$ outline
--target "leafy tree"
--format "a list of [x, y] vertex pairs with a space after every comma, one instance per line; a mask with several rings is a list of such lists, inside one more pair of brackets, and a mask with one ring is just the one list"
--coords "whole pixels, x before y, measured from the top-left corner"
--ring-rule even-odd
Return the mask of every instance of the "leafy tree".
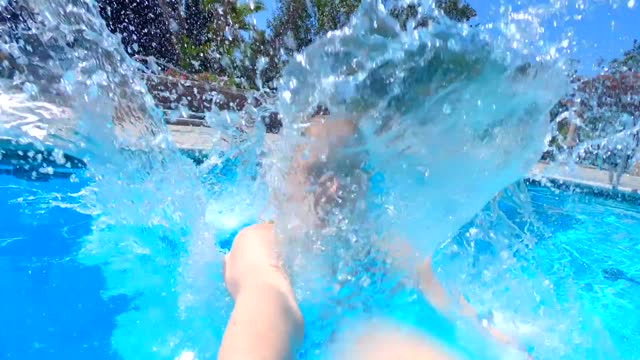
[[[625, 51], [621, 57], [611, 60], [606, 68], [602, 65], [606, 62], [601, 60], [602, 73], [590, 78], [582, 78], [575, 75], [576, 89], [574, 93], [560, 101], [554, 108], [551, 114], [552, 121], [565, 111], [573, 111], [581, 120], [577, 123], [572, 124], [568, 121], [558, 122], [556, 139], [565, 139], [569, 129], [574, 128], [574, 140], [585, 142], [591, 142], [596, 145], [629, 127], [628, 120], [633, 118], [633, 126], [637, 126], [640, 115], [640, 44], [636, 39], [631, 49]], [[596, 165], [596, 155], [580, 159], [581, 162]], [[552, 141], [550, 146], [555, 146], [561, 154], [564, 145], [562, 141]], [[588, 150], [595, 154], [603, 155], [597, 147], [593, 148], [586, 144]]]
[[[166, 36], [172, 33], [162, 8], [156, 0], [131, 0], [127, 1], [115, 0], [98, 0], [100, 13], [110, 31], [122, 35], [122, 41], [125, 48], [130, 55], [152, 56], [167, 62], [176, 63], [179, 58], [176, 44], [171, 36]], [[176, 0], [166, 0], [165, 5], [171, 8], [170, 2]]]
[[331, 31], [344, 27], [349, 21], [351, 17], [359, 7], [361, 2], [360, 0], [314, 0], [313, 5], [315, 8], [317, 27], [316, 35], [323, 35]]
[[477, 16], [476, 10], [472, 8], [469, 4], [464, 1], [458, 0], [436, 0], [436, 6], [443, 11], [446, 16], [455, 21], [462, 22], [466, 22]]
[[[280, 39], [279, 43], [295, 51], [300, 51], [311, 43], [316, 37], [321, 36], [330, 31], [338, 29], [346, 25], [360, 5], [361, 0], [279, 0], [277, 11], [273, 19], [269, 22], [269, 26], [275, 39]], [[436, 6], [442, 10], [445, 15], [456, 21], [463, 22], [468, 21], [477, 15], [476, 11], [466, 2], [459, 0], [436, 0]], [[392, 8], [390, 14], [398, 20], [402, 28], [406, 28], [408, 21], [418, 17], [419, 13], [418, 3]], [[427, 24], [427, 19], [423, 18], [416, 22], [418, 26]]]
[[[248, 20], [251, 15], [264, 10], [264, 3], [260, 0], [250, 3], [242, 3], [235, 0], [133, 0], [125, 2], [114, 0], [99, 0], [102, 13], [112, 31], [123, 34], [123, 41], [132, 55], [153, 56], [176, 66], [189, 73], [208, 73], [207, 78], [226, 85], [246, 88], [271, 87], [289, 57], [305, 48], [316, 38], [346, 25], [353, 14], [360, 7], [361, 0], [279, 0], [275, 15], [268, 23], [270, 33], [258, 29]], [[435, 0], [437, 4], [447, 16], [457, 21], [467, 21], [477, 14], [466, 2], [458, 0]], [[418, 17], [418, 6], [414, 4], [392, 10], [392, 14], [404, 28], [409, 20]], [[415, 23], [420, 26], [428, 24], [429, 19], [421, 18]]]
[[[312, 43], [314, 39], [325, 34], [330, 31], [345, 27], [360, 5], [361, 0], [279, 0], [276, 12], [268, 25], [271, 31], [271, 44], [275, 50], [273, 54], [272, 65], [272, 71], [276, 72], [283, 67], [287, 60], [293, 53], [302, 51], [305, 47]], [[456, 21], [467, 21], [476, 16], [476, 11], [466, 2], [458, 0], [437, 0], [436, 4], [447, 16]], [[419, 10], [418, 3], [392, 8], [390, 13], [399, 23], [404, 30], [410, 20], [417, 19], [416, 26], [426, 26], [430, 19], [425, 17], [419, 18]]]
[[[390, 15], [396, 19], [401, 29], [406, 30], [409, 22], [410, 21], [418, 18], [419, 14], [419, 9], [417, 4], [407, 4], [409, 5], [395, 7], [390, 10]], [[426, 18], [422, 18], [416, 22], [416, 27], [424, 26], [428, 25], [430, 20]]]
[[[408, 5], [394, 7], [390, 11], [390, 15], [396, 19], [403, 30], [407, 30], [408, 21], [415, 20], [415, 27], [425, 27], [436, 18], [428, 16], [420, 16], [419, 11], [419, 6], [416, 2]], [[435, 4], [446, 16], [455, 21], [460, 22], [467, 22], [477, 15], [476, 11], [468, 3], [457, 0], [437, 0]]]
[[640, 72], [640, 40], [634, 40], [632, 48], [624, 52], [622, 58], [618, 59], [615, 59], [610, 62], [609, 67], [611, 72], [620, 72], [631, 71]]
[[242, 62], [237, 71], [240, 75], [243, 81], [243, 87], [254, 89], [274, 89], [274, 83], [280, 73], [281, 67], [281, 57], [273, 43], [273, 41], [264, 30], [257, 30], [251, 34], [251, 38], [247, 42], [242, 48]]
[[221, 77], [225, 77], [232, 83], [237, 83], [237, 72], [243, 62], [242, 55], [250, 44], [251, 35], [258, 30], [246, 19], [253, 14], [264, 10], [264, 4], [261, 0], [247, 4], [242, 4], [232, 0], [191, 0], [188, 4], [186, 25], [188, 29], [180, 42], [180, 51], [182, 56], [181, 67], [191, 72], [211, 72]]
[[307, 0], [280, 0], [274, 16], [268, 23], [268, 26], [271, 31], [271, 38], [274, 45], [281, 51], [289, 55], [293, 52], [299, 52], [311, 43], [315, 37], [317, 30], [314, 15], [307, 5]]
[[[288, 58], [296, 52], [302, 51], [306, 46], [310, 45], [315, 38], [317, 33], [317, 24], [314, 12], [307, 5], [307, 0], [279, 0], [274, 16], [268, 22], [268, 27], [271, 33], [266, 43], [269, 48], [267, 55], [267, 60], [268, 64], [262, 73], [262, 79], [267, 85], [267, 87], [275, 87], [273, 83], [280, 75], [282, 69], [286, 64]], [[265, 49], [261, 51], [265, 54]]]
[[251, 15], [264, 10], [264, 3], [260, 0], [249, 3], [242, 3], [235, 0], [98, 0], [102, 16], [111, 31], [121, 34], [123, 43], [130, 55], [152, 56], [192, 74], [208, 73], [210, 75], [198, 77], [212, 79], [230, 86], [247, 86], [246, 59], [242, 58], [248, 53], [257, 53], [253, 39], [259, 39], [261, 35], [253, 36], [258, 31], [249, 19]]

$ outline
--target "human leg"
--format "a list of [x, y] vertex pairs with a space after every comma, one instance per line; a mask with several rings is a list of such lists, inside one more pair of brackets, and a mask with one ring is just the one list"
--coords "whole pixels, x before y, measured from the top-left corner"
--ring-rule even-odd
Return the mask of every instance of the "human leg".
[[460, 358], [454, 352], [418, 331], [406, 328], [390, 322], [377, 319], [348, 327], [350, 332], [339, 340], [334, 351], [334, 358], [338, 359], [359, 360], [415, 359], [446, 360], [455, 360]]
[[304, 322], [291, 285], [278, 257], [279, 242], [273, 224], [263, 224], [249, 227], [241, 231], [236, 238], [230, 252], [225, 261], [224, 276], [227, 287], [235, 302], [234, 307], [224, 335], [218, 358], [224, 360], [279, 360], [295, 358], [296, 349], [301, 345], [304, 333]]

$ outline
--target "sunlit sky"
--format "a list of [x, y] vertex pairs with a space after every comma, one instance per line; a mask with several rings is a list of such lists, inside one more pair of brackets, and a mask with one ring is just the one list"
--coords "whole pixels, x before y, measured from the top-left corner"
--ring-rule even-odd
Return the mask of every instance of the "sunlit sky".
[[[559, 21], [557, 27], [545, 26], [545, 31], [550, 41], [558, 41], [568, 30], [572, 29], [575, 35], [576, 44], [572, 58], [580, 60], [580, 72], [585, 75], [595, 74], [597, 70], [594, 66], [599, 58], [610, 59], [621, 55], [623, 51], [632, 47], [633, 39], [640, 39], [640, 0], [567, 0], [571, 4], [567, 8], [566, 15], [571, 20], [567, 21]], [[467, 0], [477, 10], [478, 16], [471, 22], [484, 24], [493, 22], [499, 15], [499, 1], [489, 0]], [[256, 23], [261, 27], [266, 27], [267, 20], [272, 14], [276, 7], [276, 0], [264, 0], [267, 10], [256, 15]], [[505, 1], [509, 4], [515, 3], [544, 4], [550, 1]], [[579, 10], [576, 4], [581, 3], [586, 4], [586, 10]], [[583, 15], [578, 20], [573, 17]]]

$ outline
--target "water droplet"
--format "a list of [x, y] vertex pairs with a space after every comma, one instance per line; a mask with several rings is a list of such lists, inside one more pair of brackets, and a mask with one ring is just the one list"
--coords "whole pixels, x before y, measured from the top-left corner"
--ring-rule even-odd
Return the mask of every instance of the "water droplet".
[[446, 102], [443, 106], [442, 111], [445, 114], [451, 114], [452, 110], [451, 105], [447, 103]]
[[177, 359], [178, 360], [194, 360], [195, 358], [195, 353], [191, 351], [187, 350], [184, 350]]
[[635, 7], [635, 0], [629, 0], [627, 4], [627, 5], [630, 9]]
[[44, 174], [53, 175], [54, 171], [54, 169], [53, 168], [49, 166], [50, 167], [43, 167], [38, 170], [40, 173]]
[[23, 86], [23, 92], [28, 95], [31, 96], [33, 96], [37, 94], [38, 92], [38, 88], [36, 85], [26, 82]]

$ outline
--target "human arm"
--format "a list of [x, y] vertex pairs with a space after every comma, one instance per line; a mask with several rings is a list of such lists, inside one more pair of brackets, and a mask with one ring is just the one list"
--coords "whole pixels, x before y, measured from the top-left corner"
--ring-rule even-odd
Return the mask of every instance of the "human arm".
[[[420, 287], [423, 294], [439, 311], [445, 314], [450, 314], [454, 309], [454, 301], [438, 279], [433, 270], [432, 258], [428, 257], [418, 270]], [[527, 352], [520, 345], [517, 340], [503, 333], [487, 321], [482, 321], [478, 315], [478, 313], [469, 303], [464, 296], [460, 295], [458, 301], [459, 308], [462, 315], [475, 321], [497, 341], [501, 343], [521, 350]]]

